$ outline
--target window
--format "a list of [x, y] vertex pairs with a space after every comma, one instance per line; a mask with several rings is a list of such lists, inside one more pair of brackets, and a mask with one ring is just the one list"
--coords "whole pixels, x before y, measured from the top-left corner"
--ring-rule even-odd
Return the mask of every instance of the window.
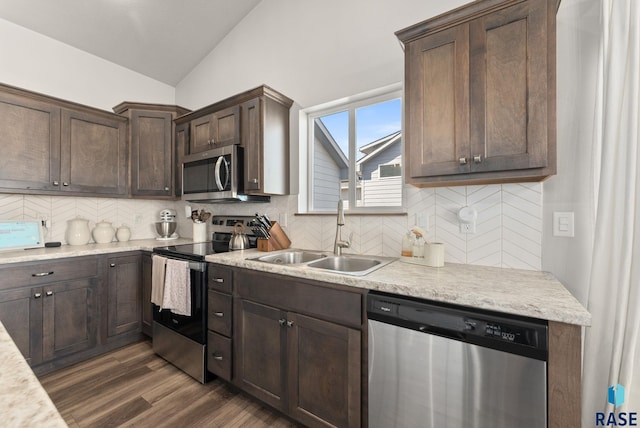
[[395, 86], [393, 90], [355, 98], [312, 109], [307, 115], [307, 126], [309, 142], [308, 153], [308, 196], [307, 203], [309, 212], [335, 212], [339, 198], [343, 200], [345, 208], [351, 211], [399, 211], [402, 206], [402, 140], [401, 127], [402, 105], [401, 91]]

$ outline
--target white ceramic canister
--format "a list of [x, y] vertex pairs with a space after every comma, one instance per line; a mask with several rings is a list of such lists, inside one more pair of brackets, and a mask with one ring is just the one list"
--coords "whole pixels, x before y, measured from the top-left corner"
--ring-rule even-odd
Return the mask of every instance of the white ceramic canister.
[[74, 219], [68, 220], [68, 224], [66, 234], [66, 240], [69, 245], [86, 245], [90, 241], [91, 235], [88, 224], [89, 220], [78, 217]]
[[117, 229], [116, 233], [116, 237], [119, 242], [124, 242], [129, 240], [131, 235], [131, 231], [127, 225], [123, 224]]
[[115, 235], [115, 230], [112, 226], [112, 222], [102, 221], [97, 223], [92, 232], [93, 238], [96, 243], [111, 243]]

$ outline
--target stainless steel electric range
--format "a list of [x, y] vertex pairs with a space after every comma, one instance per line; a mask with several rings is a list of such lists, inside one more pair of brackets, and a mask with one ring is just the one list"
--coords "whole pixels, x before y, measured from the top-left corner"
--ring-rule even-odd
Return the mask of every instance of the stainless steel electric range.
[[257, 247], [257, 237], [250, 232], [255, 220], [252, 216], [213, 216], [210, 223], [211, 241], [207, 242], [158, 247], [153, 250], [153, 254], [162, 257], [186, 261], [189, 265], [190, 277], [191, 309], [189, 316], [174, 313], [167, 309], [160, 309], [158, 305], [153, 304], [153, 348], [156, 353], [202, 383], [207, 382], [212, 375], [207, 370], [207, 285], [207, 264], [205, 259], [207, 255], [229, 251], [229, 243], [234, 225], [239, 222], [244, 225], [252, 248]]

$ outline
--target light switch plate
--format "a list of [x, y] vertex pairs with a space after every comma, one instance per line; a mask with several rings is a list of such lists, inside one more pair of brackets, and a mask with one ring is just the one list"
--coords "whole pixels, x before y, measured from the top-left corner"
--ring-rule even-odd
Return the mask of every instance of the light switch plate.
[[558, 237], [575, 237], [574, 220], [574, 212], [553, 212], [553, 236]]

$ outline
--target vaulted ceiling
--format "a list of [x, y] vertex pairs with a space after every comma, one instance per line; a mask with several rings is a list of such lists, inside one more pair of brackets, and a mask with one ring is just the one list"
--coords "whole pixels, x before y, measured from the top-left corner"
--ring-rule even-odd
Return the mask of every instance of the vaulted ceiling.
[[176, 86], [260, 1], [256, 0], [49, 0], [0, 0], [0, 18], [87, 52], [172, 86]]

